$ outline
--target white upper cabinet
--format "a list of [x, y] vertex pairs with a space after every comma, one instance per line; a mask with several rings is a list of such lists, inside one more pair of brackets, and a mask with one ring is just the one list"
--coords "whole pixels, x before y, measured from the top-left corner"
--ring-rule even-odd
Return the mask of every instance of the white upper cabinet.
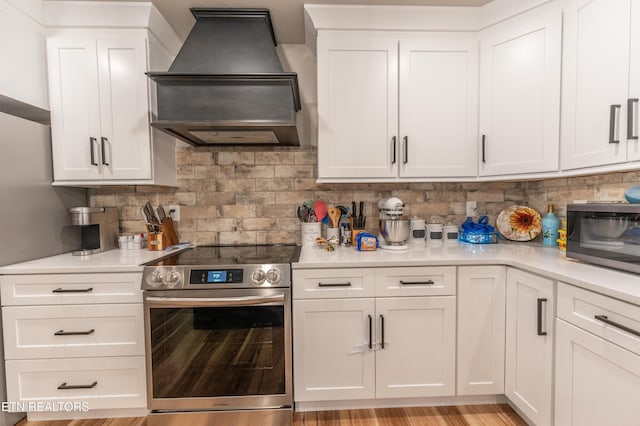
[[95, 39], [87, 39], [74, 40], [66, 39], [47, 39], [50, 102], [52, 125], [53, 160], [56, 179], [98, 179], [103, 175], [98, 155], [100, 124], [100, 115], [98, 99], [98, 78], [97, 47]]
[[632, 2], [632, 6], [631, 10], [632, 16], [631, 39], [630, 52], [631, 50], [630, 65], [629, 99], [627, 101], [628, 110], [627, 114], [627, 153], [629, 161], [640, 161], [640, 61], [640, 5], [636, 2]]
[[450, 35], [434, 35], [425, 40], [404, 40], [400, 42], [400, 69], [399, 78], [400, 96], [399, 135], [402, 143], [400, 176], [413, 178], [430, 177], [468, 177], [477, 175], [476, 155], [478, 88], [477, 80], [478, 64], [478, 44], [473, 35]]
[[565, 6], [563, 82], [562, 141], [562, 169], [570, 169], [619, 163], [640, 159], [638, 140], [638, 98], [640, 94], [640, 40], [640, 4], [631, 0], [569, 0]]
[[[176, 185], [175, 139], [150, 127], [150, 82], [145, 74], [152, 66], [167, 69], [170, 64], [175, 43], [173, 31], [160, 28], [164, 20], [149, 6], [136, 8], [126, 4], [103, 6], [116, 8], [119, 16], [137, 16], [159, 27], [153, 33], [146, 27], [119, 29], [123, 22], [112, 22], [113, 28], [101, 28], [91, 21], [95, 13], [92, 4], [77, 5], [59, 4], [47, 5], [52, 22], [47, 39], [47, 51], [54, 179], [54, 185], [85, 186], [116, 184], [139, 184]], [[110, 22], [103, 22], [104, 27], [110, 27]]]
[[390, 178], [397, 175], [397, 156], [394, 150], [393, 138], [397, 139], [398, 101], [397, 74], [398, 46], [396, 41], [375, 39], [367, 36], [353, 36], [340, 32], [322, 33], [318, 38], [318, 96], [319, 130], [318, 157], [320, 178]]
[[474, 36], [461, 34], [431, 34], [408, 40], [381, 38], [390, 36], [375, 32], [352, 33], [337, 31], [322, 31], [318, 37], [319, 179], [345, 181], [361, 179], [394, 180], [398, 178], [471, 177], [476, 175], [477, 83], [477, 42]]
[[55, 180], [112, 179], [151, 179], [151, 151], [147, 95], [145, 39], [131, 38], [106, 38], [102, 39], [86, 38], [71, 39], [49, 38], [47, 44], [49, 61], [54, 169]]
[[480, 109], [479, 172], [480, 176], [521, 174], [558, 171], [561, 56], [562, 11], [554, 2], [499, 23], [480, 32]]

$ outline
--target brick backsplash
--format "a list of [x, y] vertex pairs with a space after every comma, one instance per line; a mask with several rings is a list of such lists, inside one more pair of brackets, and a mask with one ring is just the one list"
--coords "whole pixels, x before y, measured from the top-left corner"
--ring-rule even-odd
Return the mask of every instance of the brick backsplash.
[[397, 196], [405, 202], [407, 217], [417, 216], [427, 221], [460, 224], [465, 220], [466, 201], [477, 201], [477, 213], [488, 215], [492, 225], [501, 209], [514, 204], [524, 204], [534, 208], [544, 215], [548, 203], [553, 203], [560, 216], [566, 216], [566, 203], [575, 200], [624, 201], [624, 191], [630, 186], [640, 183], [640, 171], [579, 177], [517, 182], [513, 181], [450, 183], [318, 184], [316, 180], [317, 172], [317, 153], [315, 148], [252, 148], [246, 147], [198, 148], [181, 144], [176, 148], [179, 188], [140, 186], [110, 186], [89, 190], [91, 206], [116, 206], [120, 208], [120, 226], [122, 232], [142, 232], [144, 228], [140, 208], [148, 199], [154, 206], [176, 204], [181, 205], [181, 219], [177, 226], [180, 241], [188, 241], [198, 245], [211, 244], [300, 242], [300, 227], [296, 215], [296, 207], [306, 200], [324, 199], [328, 204], [350, 206], [353, 200], [365, 202], [365, 214], [369, 217], [366, 228], [373, 233], [377, 231], [377, 201], [382, 197]]

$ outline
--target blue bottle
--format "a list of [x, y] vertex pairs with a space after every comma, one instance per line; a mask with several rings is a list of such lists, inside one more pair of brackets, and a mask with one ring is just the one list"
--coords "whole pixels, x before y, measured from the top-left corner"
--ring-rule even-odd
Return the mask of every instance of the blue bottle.
[[548, 212], [542, 220], [542, 224], [543, 246], [557, 246], [558, 232], [560, 225], [560, 221], [558, 217], [554, 214], [554, 205], [549, 203], [548, 208]]

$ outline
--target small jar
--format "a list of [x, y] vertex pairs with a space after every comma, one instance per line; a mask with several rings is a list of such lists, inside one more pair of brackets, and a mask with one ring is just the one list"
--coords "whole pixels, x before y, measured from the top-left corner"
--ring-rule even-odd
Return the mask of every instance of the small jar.
[[142, 249], [143, 247], [143, 242], [140, 234], [137, 234], [133, 236], [133, 242], [132, 240], [133, 249]]

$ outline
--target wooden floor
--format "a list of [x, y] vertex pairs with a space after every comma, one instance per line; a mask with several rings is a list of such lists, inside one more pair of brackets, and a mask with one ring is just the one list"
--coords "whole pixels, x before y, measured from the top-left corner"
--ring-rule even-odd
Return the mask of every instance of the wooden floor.
[[[310, 412], [294, 413], [294, 426], [408, 426], [526, 426], [525, 422], [505, 403], [495, 405], [480, 405], [437, 407], [396, 408]], [[146, 426], [146, 418], [120, 418], [118, 419], [93, 419], [81, 420], [28, 422], [24, 420], [18, 423], [17, 426]]]

